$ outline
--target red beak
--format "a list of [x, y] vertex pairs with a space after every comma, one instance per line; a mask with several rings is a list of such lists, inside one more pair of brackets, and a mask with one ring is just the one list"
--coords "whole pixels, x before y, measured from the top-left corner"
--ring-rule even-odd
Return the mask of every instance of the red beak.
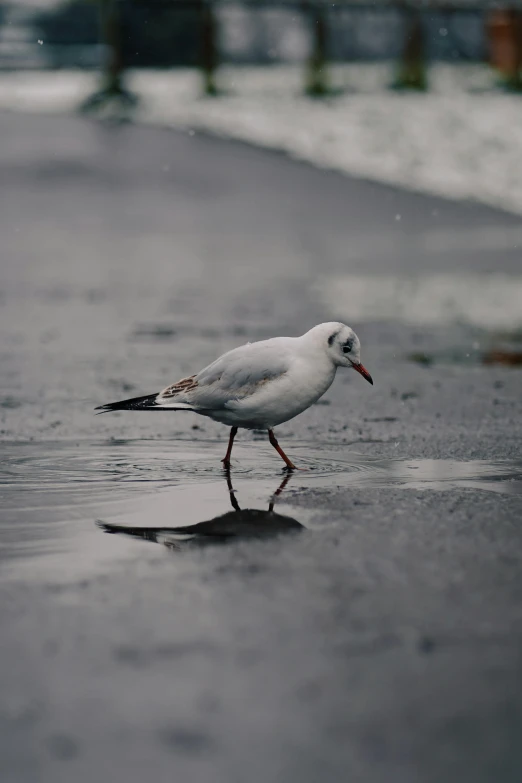
[[357, 372], [361, 374], [363, 378], [368, 381], [372, 386], [373, 384], [373, 380], [371, 375], [361, 363], [357, 364], [352, 362], [352, 366]]

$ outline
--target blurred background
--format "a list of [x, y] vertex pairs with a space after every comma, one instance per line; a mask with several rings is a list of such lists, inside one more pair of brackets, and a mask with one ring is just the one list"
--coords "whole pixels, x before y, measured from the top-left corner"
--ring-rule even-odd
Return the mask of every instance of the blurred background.
[[425, 2], [346, 0], [336, 3], [307, 0], [22, 0], [0, 3], [0, 106], [45, 111], [83, 110], [110, 119], [131, 119], [193, 129], [204, 129], [278, 149], [320, 165], [445, 196], [477, 200], [521, 213], [522, 187], [514, 172], [522, 150], [517, 95], [522, 89], [522, 6], [515, 1], [503, 4], [486, 0], [430, 0]]
[[[441, 339], [434, 355], [520, 363], [516, 340], [520, 325], [520, 259], [522, 196], [522, 7], [475, 0], [412, 2], [346, 0], [336, 3], [287, 0], [22, 0], [0, 3], [0, 108], [19, 111], [3, 115], [2, 150], [8, 188], [5, 193], [6, 277], [21, 284], [6, 300], [14, 308], [21, 289], [38, 298], [44, 290], [90, 299], [81, 342], [96, 307], [106, 311], [105, 333], [114, 333], [115, 300], [121, 300], [128, 328], [115, 341], [174, 334], [187, 328], [187, 312], [191, 311], [192, 340], [197, 339], [196, 317], [212, 334], [223, 335], [223, 319], [233, 318], [233, 329], [261, 334], [277, 328], [299, 330], [308, 325], [302, 309], [318, 318], [335, 318], [378, 326], [388, 322], [411, 337], [414, 326], [426, 340]], [[226, 143], [227, 139], [287, 153], [285, 165]], [[40, 328], [51, 335], [48, 351], [63, 333], [64, 312], [53, 327], [44, 311]], [[432, 362], [431, 348], [412, 351], [405, 344], [403, 353]], [[291, 164], [292, 159], [314, 164], [308, 171]], [[205, 361], [207, 344], [193, 349]], [[157, 131], [161, 127], [176, 130], [170, 137]], [[215, 349], [227, 347], [229, 338], [223, 337]], [[336, 181], [333, 171], [352, 177]], [[142, 316], [135, 324], [138, 299]]]
[[327, 62], [360, 62], [392, 60], [397, 62], [396, 86], [422, 88], [428, 85], [426, 70], [429, 62], [479, 63], [488, 62], [497, 69], [499, 75], [514, 88], [520, 87], [521, 44], [520, 39], [520, 5], [514, 0], [503, 4], [486, 0], [372, 0], [341, 0], [337, 4], [320, 0], [108, 0], [2, 0], [1, 69], [40, 68], [95, 68], [107, 61], [106, 47], [111, 48], [121, 68], [191, 66], [213, 69], [224, 63], [267, 64], [307, 61], [318, 84], [306, 84], [322, 94], [328, 88], [326, 69]]
[[[312, 57], [325, 61], [415, 60], [419, 71], [426, 67], [428, 61], [477, 62], [488, 61], [515, 85], [520, 80], [520, 12], [516, 0], [504, 4], [485, 0], [434, 0], [415, 2], [400, 0], [344, 0], [334, 3], [317, 0], [89, 0], [23, 0], [8, 2], [3, 1], [2, 6], [3, 31], [1, 45], [2, 68], [92, 68], [102, 65], [104, 46], [114, 46], [118, 51], [123, 67], [166, 67], [210, 64], [209, 49], [214, 51], [214, 66], [224, 62], [258, 64], [301, 62]], [[427, 82], [411, 77], [401, 85], [421, 87]], [[45, 48], [37, 49], [38, 42], [45, 43]]]
[[[158, 388], [248, 336], [304, 331], [315, 320], [341, 319], [365, 330], [378, 343], [382, 332], [406, 356], [421, 362], [520, 363], [522, 203], [522, 6], [474, 0], [298, 2], [294, 0], [5, 0], [0, 3], [0, 89], [3, 204], [5, 330], [14, 348], [8, 355], [6, 436], [44, 432], [67, 436], [93, 428], [88, 405], [134, 389], [141, 376]], [[26, 389], [45, 386], [28, 415], [8, 407]], [[81, 351], [85, 417], [70, 404], [79, 394], [72, 380]], [[158, 432], [157, 425], [140, 419], [139, 432]], [[286, 153], [285, 157], [264, 154], [263, 149]]]

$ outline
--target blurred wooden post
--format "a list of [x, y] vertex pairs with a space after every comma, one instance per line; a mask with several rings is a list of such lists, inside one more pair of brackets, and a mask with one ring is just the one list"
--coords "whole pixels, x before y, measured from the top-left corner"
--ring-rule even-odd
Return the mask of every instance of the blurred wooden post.
[[121, 15], [118, 0], [100, 0], [100, 22], [101, 38], [107, 48], [104, 77], [105, 81], [105, 90], [109, 93], [116, 94], [122, 92], [123, 58], [121, 28]]
[[489, 48], [489, 62], [501, 75], [507, 87], [517, 91], [522, 91], [522, 14], [520, 10], [511, 9], [509, 10], [492, 10], [488, 18], [487, 29]]
[[412, 9], [404, 10], [406, 17], [405, 25], [406, 29], [405, 42], [400, 61], [394, 86], [399, 89], [426, 90], [427, 86], [425, 47], [424, 35], [421, 12]]
[[97, 0], [99, 4], [100, 37], [106, 48], [106, 54], [103, 66], [102, 86], [85, 100], [79, 108], [83, 111], [88, 112], [100, 110], [111, 104], [119, 110], [133, 108], [137, 102], [137, 96], [126, 89], [124, 85], [124, 67], [122, 27], [121, 0]]
[[214, 9], [212, 5], [212, 0], [202, 0], [201, 9], [201, 65], [203, 76], [203, 87], [205, 95], [214, 96], [218, 94], [215, 78], [216, 71], [219, 63], [217, 37], [218, 29]]
[[303, 5], [304, 12], [308, 14], [311, 21], [312, 43], [312, 50], [307, 63], [307, 67], [305, 91], [309, 96], [316, 97], [322, 97], [330, 93], [328, 82], [327, 65], [327, 25], [324, 10], [319, 4], [304, 2]]

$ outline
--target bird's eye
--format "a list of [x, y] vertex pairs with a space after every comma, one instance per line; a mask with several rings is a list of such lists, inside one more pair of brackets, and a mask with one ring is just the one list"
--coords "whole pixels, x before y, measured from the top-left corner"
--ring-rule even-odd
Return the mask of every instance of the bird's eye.
[[342, 346], [343, 353], [350, 353], [352, 349], [352, 343], [348, 343]]

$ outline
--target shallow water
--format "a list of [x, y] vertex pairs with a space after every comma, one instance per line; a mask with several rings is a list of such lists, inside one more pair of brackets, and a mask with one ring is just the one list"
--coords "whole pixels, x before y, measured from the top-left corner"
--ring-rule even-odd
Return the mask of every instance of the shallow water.
[[[308, 508], [302, 501], [303, 493], [316, 490], [401, 488], [405, 490], [442, 491], [467, 488], [505, 494], [522, 494], [522, 463], [503, 461], [412, 460], [371, 458], [332, 444], [292, 443], [289, 451], [301, 469], [287, 477], [271, 449], [262, 443], [236, 445], [229, 487], [220, 463], [224, 444], [212, 441], [161, 443], [153, 441], [5, 444], [6, 458], [0, 471], [0, 496], [3, 509], [2, 554], [4, 578], [68, 580], [103, 570], [137, 556], [141, 541], [104, 536], [96, 521], [136, 528], [169, 528], [196, 524], [217, 518], [231, 510], [231, 499], [242, 509], [267, 509], [271, 501], [279, 511], [314, 531], [329, 523], [314, 503]], [[233, 535], [241, 538], [241, 525]]]

